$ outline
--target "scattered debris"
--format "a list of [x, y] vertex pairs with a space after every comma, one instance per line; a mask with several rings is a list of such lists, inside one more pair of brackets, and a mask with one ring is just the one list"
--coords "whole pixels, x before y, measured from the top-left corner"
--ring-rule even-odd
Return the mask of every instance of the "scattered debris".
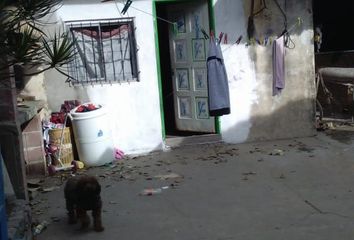
[[216, 154], [219, 155], [227, 155], [231, 156], [238, 155], [238, 154], [234, 152], [236, 150], [230, 149], [229, 150], [227, 149], [223, 151], [217, 151]]
[[75, 162], [77, 170], [78, 169], [83, 169], [85, 166], [83, 162], [81, 161], [76, 160]]
[[30, 201], [29, 204], [31, 207], [35, 206], [41, 203], [40, 201]]
[[27, 182], [27, 187], [28, 191], [29, 199], [32, 200], [38, 195], [38, 192], [41, 188], [41, 186], [43, 182], [43, 180], [39, 179], [35, 178], [37, 179], [28, 179]]
[[196, 160], [207, 161], [208, 159], [203, 157], [200, 157], [196, 158]]
[[40, 187], [38, 187], [32, 188], [28, 187], [28, 191], [29, 199], [32, 200], [38, 195], [38, 191], [40, 190]]
[[36, 215], [40, 215], [44, 213], [44, 211], [42, 210], [37, 210], [33, 213]]
[[284, 155], [284, 151], [280, 149], [274, 149], [273, 151], [268, 154], [270, 155], [279, 156], [283, 156]]
[[300, 151], [306, 152], [310, 153], [316, 149], [308, 147], [305, 145], [301, 145], [303, 146], [299, 146], [298, 149]]
[[163, 175], [157, 175], [153, 177], [160, 179], [161, 180], [176, 179], [183, 179], [183, 176], [180, 175], [175, 173], [171, 173]]
[[281, 179], [285, 179], [285, 175], [283, 173], [278, 177]]
[[144, 189], [139, 195], [145, 196], [149, 196], [159, 194], [162, 192], [162, 188], [147, 188], [149, 189]]
[[135, 181], [137, 179], [131, 175], [127, 174], [126, 175], [122, 175], [121, 177], [127, 180], [131, 181]]
[[265, 152], [261, 149], [257, 147], [254, 147], [254, 149], [249, 151], [249, 153], [252, 153], [250, 154], [255, 153], [261, 153]]
[[34, 179], [27, 179], [27, 186], [30, 187], [39, 187], [43, 181], [43, 180], [36, 178]]
[[217, 164], [222, 163], [226, 163], [229, 161], [226, 159], [218, 158], [216, 162], [213, 163]]
[[255, 175], [256, 175], [256, 172], [248, 171], [250, 172], [246, 172], [242, 173], [243, 177], [242, 180], [247, 181], [249, 179], [248, 176]]
[[328, 129], [334, 129], [335, 127], [334, 123], [332, 122], [328, 122], [326, 123], [325, 123]]
[[53, 216], [52, 218], [51, 216], [51, 221], [54, 222], [60, 222], [60, 218]]
[[42, 192], [47, 193], [47, 192], [51, 192], [57, 189], [58, 189], [60, 188], [56, 186], [54, 187], [42, 188]]
[[40, 234], [44, 229], [46, 229], [49, 224], [48, 222], [44, 220], [44, 221], [41, 222], [41, 223], [34, 227], [33, 231], [33, 235], [35, 236]]
[[105, 164], [104, 165], [104, 166], [109, 168], [112, 169], [118, 166], [119, 165], [114, 162], [110, 162]]

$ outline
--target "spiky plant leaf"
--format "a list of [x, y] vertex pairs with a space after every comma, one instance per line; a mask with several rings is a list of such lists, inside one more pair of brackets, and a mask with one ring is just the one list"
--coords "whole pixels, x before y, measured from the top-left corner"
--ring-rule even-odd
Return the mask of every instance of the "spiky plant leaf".
[[9, 57], [15, 62], [26, 64], [33, 60], [37, 58], [42, 48], [40, 42], [41, 37], [37, 36], [33, 28], [26, 28], [21, 32], [9, 32], [7, 36], [8, 52]]
[[61, 6], [62, 2], [62, 0], [18, 0], [14, 2], [16, 2], [16, 6], [19, 10], [20, 14], [25, 18], [23, 19], [32, 20], [38, 20], [44, 17], [53, 12]]
[[56, 33], [53, 38], [53, 39], [49, 41], [43, 37], [42, 42], [44, 49], [43, 53], [45, 54], [48, 59], [48, 64], [52, 67], [56, 67], [61, 66], [65, 64], [68, 64], [73, 59], [74, 55], [74, 42], [70, 39], [68, 34], [64, 33], [65, 34]]
[[[62, 34], [58, 33], [54, 35], [53, 39], [49, 39], [43, 30], [42, 19], [56, 10], [61, 6], [63, 0], [0, 0], [0, 70], [16, 65], [23, 65], [36, 67], [43, 66], [36, 72], [38, 73], [48, 70], [50, 68], [55, 68], [61, 73], [67, 76], [59, 67], [70, 62], [74, 54], [73, 49], [74, 43], [69, 38], [67, 34]], [[30, 75], [37, 74], [35, 72]]]

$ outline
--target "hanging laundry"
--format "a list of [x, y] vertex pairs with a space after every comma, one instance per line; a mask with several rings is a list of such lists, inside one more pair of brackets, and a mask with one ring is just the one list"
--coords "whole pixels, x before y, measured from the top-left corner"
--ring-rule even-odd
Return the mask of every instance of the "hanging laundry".
[[281, 92], [285, 87], [285, 65], [284, 61], [285, 57], [284, 38], [284, 35], [273, 41], [273, 54], [272, 58], [273, 66], [273, 96], [280, 94]]
[[207, 61], [207, 72], [208, 84], [209, 106], [209, 116], [221, 116], [230, 113], [229, 89], [227, 76], [221, 49], [220, 44], [216, 44], [216, 43], [213, 37], [211, 37], [210, 42]]
[[224, 41], [223, 42], [224, 44], [228, 44], [228, 36], [226, 32], [224, 36]]

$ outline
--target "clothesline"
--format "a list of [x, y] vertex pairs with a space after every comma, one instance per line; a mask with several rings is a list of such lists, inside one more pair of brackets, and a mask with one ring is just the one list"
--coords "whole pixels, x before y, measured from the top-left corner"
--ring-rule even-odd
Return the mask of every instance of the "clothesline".
[[[177, 22], [172, 22], [166, 19], [162, 18], [158, 16], [155, 17], [154, 15], [148, 12], [135, 7], [130, 5], [130, 9], [131, 8], [138, 11], [146, 14], [151, 16], [152, 17], [157, 19], [163, 21], [172, 25], [175, 25], [176, 23]], [[118, 11], [121, 15], [121, 12], [118, 7], [117, 5], [117, 1], [119, 0], [114, 0], [115, 3]], [[125, 5], [122, 1], [118, 2], [122, 4]]]
[[[229, 49], [235, 44], [239, 44], [242, 39], [242, 35], [238, 37], [236, 41], [221, 52], [220, 46], [223, 36], [225, 36], [224, 40], [227, 44], [227, 33], [221, 32], [217, 40], [219, 44], [215, 45], [215, 41], [211, 42], [210, 48], [212, 53], [208, 58], [207, 64], [208, 72], [208, 80], [209, 78], [209, 74], [212, 74], [211, 80], [218, 80], [215, 82], [208, 81], [209, 89], [208, 87], [209, 103], [209, 116], [219, 116], [230, 113], [230, 102], [228, 92], [229, 92], [226, 71], [223, 65], [223, 61], [214, 61], [209, 59], [222, 58], [222, 53]], [[273, 92], [273, 96], [278, 95], [285, 86], [284, 77], [284, 52], [281, 48], [289, 47], [288, 43], [293, 43], [289, 34], [296, 26], [300, 26], [302, 22], [301, 18], [299, 16], [297, 23], [294, 24], [287, 30], [287, 21], [286, 16], [283, 11], [282, 12], [285, 18], [285, 28], [282, 34], [273, 40], [280, 42], [282, 36], [285, 40], [277, 45], [276, 52], [273, 50], [273, 68]], [[155, 16], [148, 12], [131, 6], [133, 9], [149, 15], [156, 19], [158, 19], [172, 25], [175, 32], [177, 26], [176, 22], [172, 22], [161, 17]], [[258, 39], [250, 39], [247, 43], [252, 42], [250, 43], [256, 42], [261, 45], [268, 45], [268, 38], [272, 44], [272, 37], [266, 37], [261, 41]], [[124, 15], [132, 2], [131, 0], [130, 0], [125, 3], [122, 13]], [[209, 39], [210, 38], [203, 28], [201, 31], [205, 39]], [[219, 89], [215, 92], [210, 92], [211, 89]], [[274, 0], [280, 9], [282, 10], [277, 2], [278, 1]], [[211, 31], [211, 37], [213, 40], [213, 34]], [[116, 6], [120, 14], [121, 14], [117, 5]], [[225, 85], [220, 86], [221, 82]], [[216, 64], [222, 64], [220, 66]], [[116, 0], [114, 0], [115, 4]]]
[[[256, 43], [256, 42], [260, 45], [264, 45], [265, 47], [268, 43], [271, 44], [273, 40], [277, 39], [279, 37], [264, 37], [264, 38], [260, 40], [261, 39], [253, 38], [248, 41], [247, 42], [248, 45], [252, 45]], [[300, 26], [302, 24], [303, 20], [299, 17], [298, 16], [297, 22], [292, 25], [287, 31], [286, 29], [286, 33], [288, 33], [292, 32], [295, 28]], [[237, 44], [237, 46], [240, 42], [240, 38], [241, 40], [243, 37], [241, 34], [236, 41], [222, 51], [224, 52], [226, 51], [234, 45]]]
[[[141, 12], [150, 16], [156, 20], [159, 20], [167, 23], [172, 25], [173, 27], [174, 32], [176, 32], [177, 26], [177, 22], [173, 22], [164, 18], [158, 16], [154, 16], [154, 15], [148, 12], [133, 6], [129, 4], [129, 8], [131, 8], [137, 11]], [[273, 40], [274, 40], [278, 37], [265, 37], [261, 39], [257, 39], [253, 38], [249, 40], [246, 42], [246, 46], [252, 45], [256, 43], [260, 45], [264, 45], [271, 44]], [[298, 16], [297, 22], [291, 26], [287, 31], [285, 28], [285, 33], [289, 33], [302, 24], [303, 20], [299, 17]], [[233, 43], [222, 51], [223, 52], [227, 51], [228, 50], [233, 46], [236, 44], [240, 44], [243, 37], [241, 34], [234, 43]], [[122, 13], [118, 7], [117, 2], [126, 6], [126, 3], [124, 3], [124, 0], [120, 1], [118, 0], [114, 0], [114, 2], [119, 13], [122, 17]], [[201, 28], [203, 34], [206, 40], [207, 39], [210, 38], [209, 37], [203, 28]], [[219, 36], [223, 37], [224, 33], [221, 32]], [[225, 32], [225, 37], [227, 37], [227, 35]], [[218, 40], [221, 42], [221, 39]], [[206, 36], [208, 36], [208, 38], [205, 37]]]

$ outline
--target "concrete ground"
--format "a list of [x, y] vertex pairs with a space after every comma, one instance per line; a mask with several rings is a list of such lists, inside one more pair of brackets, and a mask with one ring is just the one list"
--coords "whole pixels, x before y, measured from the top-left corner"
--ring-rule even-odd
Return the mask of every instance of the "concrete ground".
[[[94, 232], [91, 228], [85, 231], [79, 230], [79, 225], [68, 225], [66, 215], [62, 181], [65, 179], [65, 175], [47, 178], [43, 184], [43, 188], [50, 187], [46, 193], [40, 193], [32, 202], [34, 219], [50, 221], [49, 227], [37, 236], [37, 240], [74, 239], [94, 240], [113, 239], [136, 240], [146, 239], [161, 240], [257, 240], [261, 239], [282, 240], [297, 240], [354, 239], [354, 132], [344, 130], [340, 131], [323, 133], [313, 137], [278, 141], [233, 145], [219, 143], [181, 147], [167, 152], [159, 152], [139, 157], [126, 159], [119, 164], [89, 169], [83, 173], [97, 175], [102, 186], [104, 232], [100, 233]], [[166, 187], [161, 193], [150, 196], [138, 195], [141, 191], [147, 188]]]

